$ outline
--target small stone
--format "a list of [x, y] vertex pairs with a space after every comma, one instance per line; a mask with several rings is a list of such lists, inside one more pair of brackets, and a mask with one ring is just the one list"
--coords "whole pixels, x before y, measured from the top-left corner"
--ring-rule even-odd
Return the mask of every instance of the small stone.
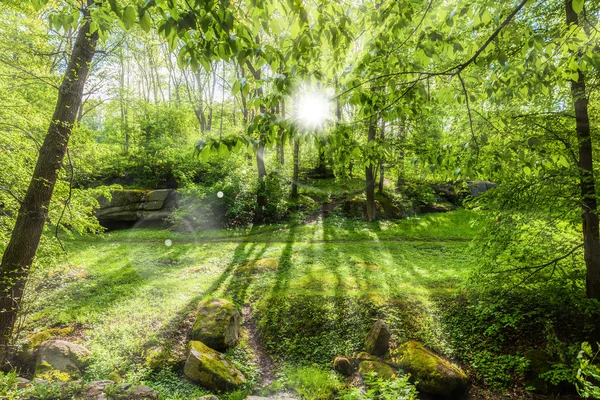
[[21, 377], [17, 377], [16, 379], [17, 387], [20, 389], [22, 389], [26, 387], [30, 384], [31, 384], [30, 380]]
[[353, 362], [349, 359], [345, 357], [341, 357], [339, 356], [334, 359], [333, 364], [334, 369], [341, 374], [345, 376], [350, 376], [353, 374], [355, 370], [355, 366]]
[[213, 395], [206, 395], [195, 399], [198, 400], [219, 400], [218, 397], [217, 397]]
[[390, 333], [389, 329], [387, 325], [384, 321], [380, 319], [375, 322], [372, 328], [367, 337], [365, 344], [365, 349], [367, 352], [377, 356], [382, 356], [386, 354], [389, 348]]

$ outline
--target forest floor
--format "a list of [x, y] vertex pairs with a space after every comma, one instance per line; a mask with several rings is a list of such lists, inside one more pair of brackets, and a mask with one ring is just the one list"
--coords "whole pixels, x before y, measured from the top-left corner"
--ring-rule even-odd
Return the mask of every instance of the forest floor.
[[[452, 355], [436, 313], [436, 296], [453, 293], [467, 277], [475, 263], [469, 243], [479, 228], [475, 212], [460, 210], [443, 214], [429, 214], [403, 221], [366, 223], [332, 216], [299, 226], [276, 225], [245, 230], [207, 230], [194, 233], [173, 232], [166, 229], [137, 229], [110, 232], [100, 237], [80, 237], [65, 241], [69, 260], [60, 268], [38, 272], [34, 282], [35, 294], [31, 296], [23, 334], [58, 326], [72, 326], [95, 356], [87, 372], [88, 379], [104, 379], [114, 370], [128, 380], [142, 380], [158, 389], [164, 398], [181, 399], [203, 392], [182, 379], [176, 368], [150, 374], [144, 363], [145, 350], [154, 343], [171, 343], [176, 354], [181, 351], [195, 304], [206, 296], [227, 297], [243, 307], [246, 322], [241, 345], [229, 354], [246, 367], [243, 371], [253, 383], [255, 391], [267, 385], [272, 390], [294, 389], [302, 395], [301, 381], [285, 379], [287, 365], [307, 363], [328, 367], [332, 355], [342, 354], [359, 349], [374, 315], [384, 313], [392, 329], [394, 341], [417, 338], [444, 354]], [[276, 260], [277, 267], [256, 275], [244, 273], [244, 267], [257, 260]], [[314, 336], [305, 338], [294, 332], [322, 314], [330, 326], [314, 327]], [[257, 330], [262, 331], [262, 340], [257, 338]]]

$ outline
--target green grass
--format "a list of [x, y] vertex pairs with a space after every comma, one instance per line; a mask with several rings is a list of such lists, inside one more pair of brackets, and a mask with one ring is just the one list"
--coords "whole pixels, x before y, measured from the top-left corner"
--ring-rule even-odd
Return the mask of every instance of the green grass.
[[[99, 237], [79, 237], [66, 242], [70, 264], [59, 270], [37, 272], [37, 280], [47, 283], [39, 287], [25, 327], [76, 326], [82, 332], [83, 342], [95, 355], [88, 373], [88, 379], [102, 379], [116, 369], [130, 381], [151, 379], [142, 365], [145, 344], [155, 341], [163, 342], [174, 336], [186, 313], [190, 313], [197, 301], [206, 296], [225, 296], [241, 304], [251, 304], [266, 340], [267, 349], [278, 359], [302, 362], [312, 360], [326, 361], [333, 354], [359, 348], [369, 326], [378, 313], [385, 313], [397, 338], [418, 337], [433, 347], [448, 351], [436, 317], [434, 295], [453, 291], [468, 275], [474, 264], [469, 249], [469, 241], [478, 229], [476, 213], [463, 210], [445, 214], [433, 214], [398, 222], [363, 223], [332, 217], [305, 225], [288, 227], [280, 225], [240, 231], [214, 230], [191, 233], [146, 229], [113, 232]], [[278, 261], [280, 268], [255, 275], [242, 274], [237, 270], [245, 261], [272, 258]], [[321, 316], [327, 321], [340, 321], [336, 327], [318, 326], [299, 335], [297, 327], [307, 326], [303, 309]], [[168, 398], [176, 398], [186, 392], [170, 381], [164, 393]], [[285, 348], [270, 336], [285, 333], [289, 332]], [[164, 243], [167, 238], [173, 242], [169, 247]]]

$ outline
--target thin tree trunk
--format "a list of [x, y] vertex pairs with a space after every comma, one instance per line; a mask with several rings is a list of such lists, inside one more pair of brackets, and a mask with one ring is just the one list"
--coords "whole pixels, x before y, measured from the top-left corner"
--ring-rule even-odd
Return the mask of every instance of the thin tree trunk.
[[[383, 193], [384, 181], [385, 174], [384, 171], [384, 160], [380, 160], [379, 163], [379, 182], [378, 193], [381, 194]], [[385, 138], [385, 122], [382, 118], [381, 122], [381, 126], [380, 137], [383, 141]]]
[[294, 139], [293, 158], [293, 172], [292, 183], [291, 198], [298, 198], [298, 188], [299, 166], [299, 150], [300, 144], [298, 138]]
[[20, 306], [29, 271], [36, 253], [47, 216], [53, 189], [63, 162], [72, 128], [82, 101], [82, 94], [89, 71], [89, 65], [94, 55], [98, 36], [97, 32], [89, 34], [89, 12], [87, 8], [84, 12], [84, 21], [78, 33], [73, 49], [70, 61], [60, 88], [55, 110], [45, 140], [39, 151], [39, 155], [34, 172], [24, 199], [21, 205], [11, 237], [4, 253], [0, 267], [0, 349], [3, 360], [4, 359]]
[[[369, 162], [365, 168], [366, 184], [367, 210], [367, 218], [369, 222], [373, 221], [375, 218], [374, 190], [374, 178], [373, 163]], [[368, 130], [368, 142], [372, 142], [375, 138], [376, 132], [376, 121], [374, 117], [371, 117]]]
[[[285, 130], [282, 128], [280, 132], [280, 139], [279, 154], [280, 164], [283, 166], [285, 162]], [[282, 99], [281, 104], [281, 116], [285, 121], [285, 100]]]
[[[580, 184], [582, 207], [582, 228], [584, 240], [584, 257], [586, 265], [586, 294], [588, 298], [600, 299], [600, 258], [599, 221], [597, 213], [597, 205], [595, 185], [593, 170], [593, 150], [588, 112], [588, 100], [586, 92], [585, 76], [583, 72], [579, 70], [577, 81], [571, 81], [571, 91], [576, 121], [576, 128], [578, 140]], [[566, 25], [579, 24], [578, 17], [572, 7], [572, 0], [566, 0]]]

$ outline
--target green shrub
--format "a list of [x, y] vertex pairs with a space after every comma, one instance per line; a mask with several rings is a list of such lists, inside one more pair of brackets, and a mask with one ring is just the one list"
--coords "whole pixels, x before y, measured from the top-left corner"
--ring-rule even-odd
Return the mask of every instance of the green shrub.
[[374, 371], [365, 376], [364, 380], [365, 386], [365, 391], [361, 388], [353, 388], [345, 391], [338, 398], [342, 400], [412, 400], [417, 399], [418, 393], [415, 385], [409, 381], [410, 375], [402, 375], [390, 380], [379, 377]]
[[327, 400], [333, 398], [336, 393], [340, 390], [342, 386], [338, 377], [333, 371], [325, 370], [318, 366], [306, 366], [294, 367], [288, 366], [284, 368], [283, 375], [281, 379], [283, 386], [288, 389], [293, 390], [303, 399], [312, 400]]
[[[600, 350], [594, 352], [591, 346], [587, 341], [581, 344], [581, 350], [578, 355], [579, 367], [576, 376], [576, 386], [578, 394], [583, 398], [589, 398], [600, 399], [600, 366], [596, 363]], [[596, 349], [600, 348], [600, 344], [596, 343]]]

